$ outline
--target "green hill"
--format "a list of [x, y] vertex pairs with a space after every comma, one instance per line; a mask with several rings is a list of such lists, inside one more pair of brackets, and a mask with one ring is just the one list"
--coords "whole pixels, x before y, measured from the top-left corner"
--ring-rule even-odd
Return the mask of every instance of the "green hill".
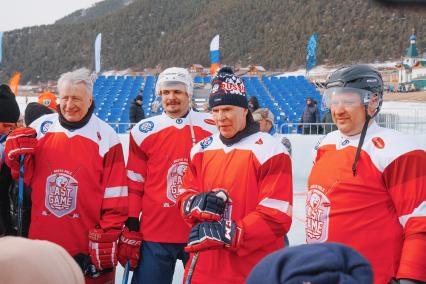
[[317, 64], [381, 61], [400, 58], [407, 47], [412, 28], [416, 28], [418, 48], [426, 49], [426, 8], [397, 6], [391, 7], [364, 0], [283, 0], [279, 1], [265, 0], [183, 0], [179, 1], [159, 0], [135, 0], [130, 4], [104, 10], [89, 18], [81, 18], [76, 14], [72, 20], [66, 17], [53, 25], [32, 27], [5, 33], [3, 40], [3, 61], [0, 67], [1, 81], [7, 80], [16, 70], [23, 73], [23, 82], [41, 80], [56, 80], [61, 73], [83, 66], [94, 68], [93, 42], [97, 33], [103, 33], [102, 70], [123, 69], [130, 67], [184, 66], [194, 63], [209, 65], [209, 43], [214, 35], [221, 34], [221, 62], [225, 64], [260, 64], [268, 68], [290, 69], [305, 65], [306, 43], [313, 31], [319, 34]]

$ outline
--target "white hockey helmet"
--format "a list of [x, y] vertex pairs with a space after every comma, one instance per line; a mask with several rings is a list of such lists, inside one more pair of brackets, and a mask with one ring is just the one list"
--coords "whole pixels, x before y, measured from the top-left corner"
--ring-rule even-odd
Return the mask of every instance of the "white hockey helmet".
[[193, 93], [193, 80], [187, 69], [178, 67], [172, 67], [166, 69], [160, 74], [156, 83], [155, 92], [158, 97], [162, 88], [168, 86], [172, 86], [178, 84], [185, 84], [188, 95], [192, 98]]

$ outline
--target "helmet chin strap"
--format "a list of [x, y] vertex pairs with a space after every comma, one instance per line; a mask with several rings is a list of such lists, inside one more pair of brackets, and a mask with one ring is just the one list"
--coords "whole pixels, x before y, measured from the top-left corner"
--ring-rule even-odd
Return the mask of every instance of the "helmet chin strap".
[[360, 154], [361, 149], [363, 145], [368, 127], [370, 120], [374, 118], [378, 113], [378, 108], [376, 108], [374, 114], [371, 116], [369, 115], [368, 110], [368, 105], [365, 105], [365, 109], [366, 119], [362, 129], [360, 139], [357, 148], [356, 154], [353, 165], [352, 166], [352, 170], [353, 176], [356, 176], [356, 169]]

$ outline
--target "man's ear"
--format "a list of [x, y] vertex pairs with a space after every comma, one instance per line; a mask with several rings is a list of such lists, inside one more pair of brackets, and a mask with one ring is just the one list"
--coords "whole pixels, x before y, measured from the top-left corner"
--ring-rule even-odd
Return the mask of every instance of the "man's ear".
[[373, 115], [378, 105], [379, 99], [377, 95], [374, 95], [371, 99], [368, 105], [368, 109], [369, 115]]

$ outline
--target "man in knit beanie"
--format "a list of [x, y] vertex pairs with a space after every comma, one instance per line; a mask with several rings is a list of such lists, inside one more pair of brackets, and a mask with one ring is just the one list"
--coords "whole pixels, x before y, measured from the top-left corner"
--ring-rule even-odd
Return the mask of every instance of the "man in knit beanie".
[[12, 234], [12, 229], [10, 211], [9, 189], [13, 186], [14, 182], [11, 176], [9, 169], [4, 162], [4, 144], [8, 134], [15, 125], [19, 118], [20, 114], [19, 108], [14, 95], [8, 85], [0, 85], [0, 236], [8, 234]]
[[212, 88], [209, 100], [209, 105], [219, 133], [209, 137], [194, 146], [191, 152], [191, 159], [178, 198], [178, 204], [185, 221], [192, 225], [186, 250], [191, 253], [190, 265], [186, 265], [185, 278], [193, 283], [243, 283], [254, 265], [269, 253], [284, 247], [284, 236], [289, 230], [291, 223], [292, 193], [292, 183], [291, 160], [283, 145], [276, 139], [267, 133], [259, 132], [259, 126], [253, 119], [248, 107], [246, 90], [242, 79], [235, 75], [230, 68], [222, 68], [212, 82]]
[[19, 107], [16, 101], [15, 96], [11, 90], [8, 85], [0, 85], [0, 135], [8, 134], [11, 129], [18, 120], [20, 115]]
[[322, 284], [371, 284], [373, 281], [373, 273], [370, 265], [368, 261], [356, 251], [344, 245], [336, 243], [319, 243], [321, 244], [301, 245], [280, 250], [267, 256], [254, 267], [247, 280], [247, 284], [267, 283], [270, 284], [299, 284], [303, 283]]

